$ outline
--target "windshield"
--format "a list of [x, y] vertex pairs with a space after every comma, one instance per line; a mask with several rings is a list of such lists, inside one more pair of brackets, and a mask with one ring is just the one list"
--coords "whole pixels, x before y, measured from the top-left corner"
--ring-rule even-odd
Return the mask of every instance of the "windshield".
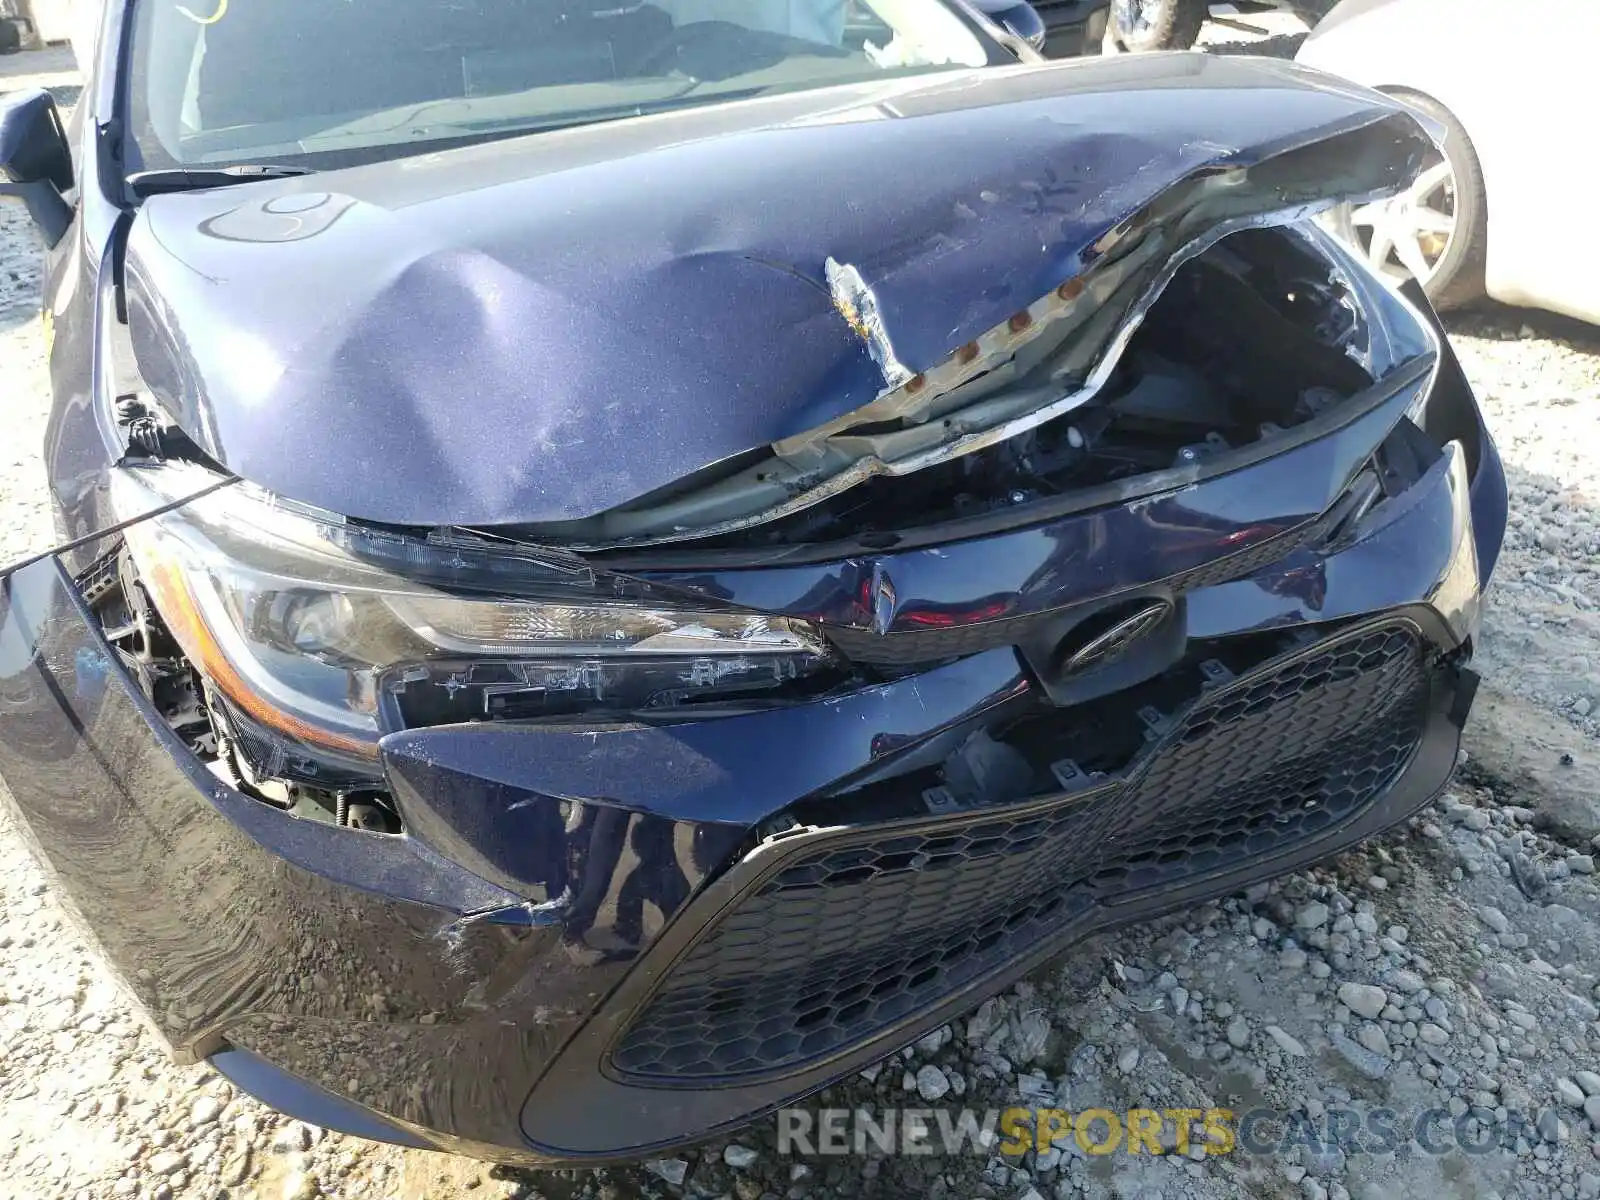
[[457, 142], [645, 114], [716, 101], [961, 66], [984, 66], [991, 46], [939, 0], [588, 0], [190, 0], [140, 0], [135, 17], [128, 101], [135, 142], [132, 169], [301, 160], [320, 166], [411, 152], [421, 143]]

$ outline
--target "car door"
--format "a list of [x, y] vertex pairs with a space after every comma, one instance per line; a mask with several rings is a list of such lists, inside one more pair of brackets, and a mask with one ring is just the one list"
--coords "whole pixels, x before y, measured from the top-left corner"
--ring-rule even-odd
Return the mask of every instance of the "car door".
[[1547, 308], [1600, 323], [1600, 246], [1586, 213], [1600, 183], [1600, 167], [1579, 130], [1600, 105], [1600, 72], [1596, 72], [1595, 55], [1600, 42], [1600, 7], [1563, 0], [1526, 0], [1491, 26], [1501, 32], [1485, 46], [1470, 115], [1461, 115], [1484, 169], [1490, 221], [1485, 281], [1491, 297], [1507, 302]]

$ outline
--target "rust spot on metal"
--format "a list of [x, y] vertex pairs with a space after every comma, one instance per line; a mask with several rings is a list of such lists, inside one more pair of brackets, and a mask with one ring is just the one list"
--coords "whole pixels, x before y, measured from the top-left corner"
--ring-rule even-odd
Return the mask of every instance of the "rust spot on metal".
[[825, 272], [834, 306], [855, 334], [862, 339], [883, 374], [887, 387], [892, 388], [902, 385], [911, 378], [911, 373], [896, 357], [890, 336], [882, 318], [877, 298], [856, 267], [850, 264], [837, 262], [830, 256], [825, 261]]
[[908, 381], [904, 386], [907, 393], [914, 394], [920, 391], [926, 383], [926, 376], [919, 373]]
[[1084, 284], [1080, 278], [1073, 278], [1060, 285], [1057, 289], [1057, 294], [1060, 299], [1070, 302], [1078, 298], [1084, 292]]
[[1014, 314], [1009, 318], [1008, 327], [1013, 333], [1019, 333], [1029, 328], [1033, 322], [1031, 314], [1025, 309]]
[[963, 365], [968, 364], [976, 360], [980, 352], [979, 344], [975, 341], [971, 341], [962, 346], [957, 352], [959, 361]]

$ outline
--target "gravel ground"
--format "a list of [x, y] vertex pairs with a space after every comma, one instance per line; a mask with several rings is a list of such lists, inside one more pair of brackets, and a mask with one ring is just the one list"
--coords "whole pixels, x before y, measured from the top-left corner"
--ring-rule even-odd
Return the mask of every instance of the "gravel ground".
[[[0, 814], [0, 1194], [31, 1197], [399, 1196], [700, 1197], [1177, 1197], [1600, 1196], [1600, 900], [1590, 842], [1600, 834], [1600, 614], [1600, 463], [1600, 331], [1498, 308], [1455, 320], [1452, 334], [1511, 473], [1512, 528], [1487, 606], [1480, 658], [1486, 676], [1457, 787], [1415, 821], [1319, 870], [1085, 945], [1009, 993], [809, 1106], [949, 1105], [1284, 1109], [1320, 1130], [1337, 1110], [1445, 1111], [1468, 1136], [1525, 1116], [1523, 1133], [1487, 1154], [1360, 1151], [1301, 1136], [1276, 1156], [1204, 1155], [1203, 1141], [1172, 1155], [1086, 1155], [1075, 1146], [1021, 1156], [803, 1158], [778, 1155], [772, 1123], [677, 1159], [607, 1172], [516, 1173], [449, 1156], [397, 1151], [288, 1122], [239, 1094], [205, 1067], [174, 1068], [85, 943], [6, 817]], [[48, 401], [37, 313], [38, 254], [21, 214], [0, 205], [0, 562], [51, 542], [39, 450]], [[70, 99], [70, 63], [39, 54], [0, 63], [0, 92], [16, 86], [23, 67]]]

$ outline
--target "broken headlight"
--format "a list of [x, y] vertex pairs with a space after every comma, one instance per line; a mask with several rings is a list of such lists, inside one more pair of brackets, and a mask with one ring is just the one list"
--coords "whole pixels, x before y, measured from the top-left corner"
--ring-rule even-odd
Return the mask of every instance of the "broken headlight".
[[[828, 660], [827, 644], [804, 622], [688, 604], [632, 579], [599, 573], [574, 556], [473, 537], [386, 531], [286, 502], [239, 483], [129, 527], [125, 536], [141, 583], [184, 652], [238, 715], [326, 760], [372, 760], [379, 736], [393, 729], [454, 721], [555, 715], [598, 708], [627, 711], [767, 689], [820, 669]], [[198, 490], [210, 476], [199, 468], [171, 464], [116, 472], [113, 502], [124, 519]]]

